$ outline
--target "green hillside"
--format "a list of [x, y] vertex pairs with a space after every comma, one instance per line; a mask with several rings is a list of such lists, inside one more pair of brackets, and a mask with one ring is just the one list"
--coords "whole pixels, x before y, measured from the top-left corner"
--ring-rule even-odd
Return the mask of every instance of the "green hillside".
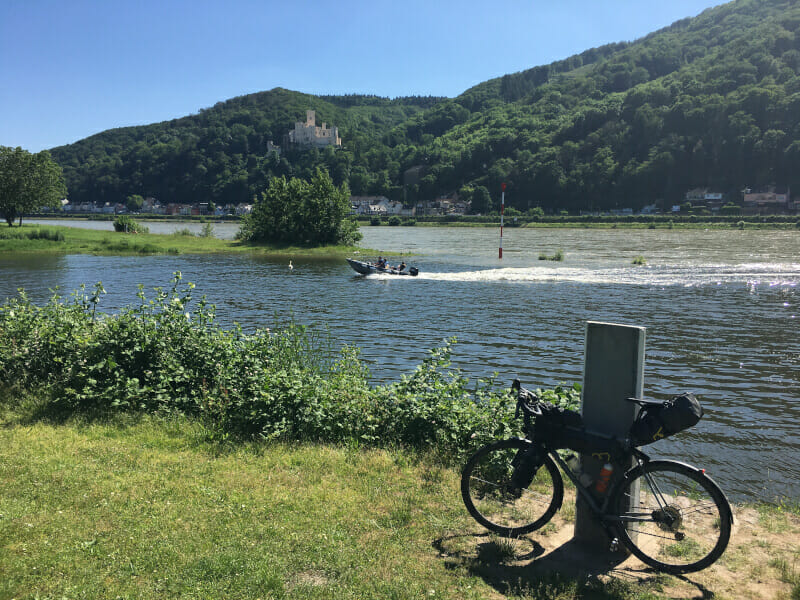
[[[789, 0], [738, 0], [676, 23], [639, 40], [595, 48], [557, 62], [484, 82], [451, 99], [434, 98], [316, 97], [279, 89], [235, 98], [194, 115], [166, 123], [108, 131], [51, 152], [63, 166], [72, 201], [120, 201], [130, 194], [153, 195], [163, 201], [235, 203], [251, 199], [272, 175], [308, 176], [316, 165], [325, 164], [337, 184], [347, 180], [354, 194], [382, 194], [411, 202], [457, 191], [476, 200], [486, 197], [484, 187], [495, 197], [501, 181], [508, 184], [507, 204], [521, 208], [569, 209], [639, 207], [658, 201], [668, 204], [679, 202], [690, 187], [708, 187], [735, 200], [743, 187], [800, 187], [800, 5]], [[280, 144], [282, 137], [309, 108], [317, 111], [317, 119], [339, 127], [344, 149], [267, 154], [267, 140]], [[418, 164], [424, 168], [421, 179], [403, 190], [403, 171]]]
[[[234, 98], [184, 118], [143, 126], [109, 130], [72, 144], [51, 150], [53, 157], [63, 167], [71, 202], [123, 202], [128, 195], [154, 196], [165, 202], [195, 203], [210, 200], [218, 204], [248, 202], [265, 187], [270, 176], [277, 175], [310, 177], [318, 164], [325, 164], [338, 185], [348, 180], [355, 189], [360, 176], [370, 185], [377, 176], [357, 167], [382, 140], [385, 132], [419, 112], [440, 102], [440, 98], [422, 97], [390, 99], [366, 96], [313, 96], [277, 88], [272, 90]], [[285, 152], [280, 156], [267, 151], [268, 141], [280, 145], [283, 137], [298, 121], [304, 121], [307, 109], [315, 110], [318, 123], [326, 122], [338, 127], [347, 147], [342, 151]]]

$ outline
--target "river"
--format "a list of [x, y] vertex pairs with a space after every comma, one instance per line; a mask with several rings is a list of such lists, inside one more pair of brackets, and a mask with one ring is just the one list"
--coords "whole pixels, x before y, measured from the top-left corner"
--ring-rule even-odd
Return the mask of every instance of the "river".
[[[12, 296], [23, 286], [37, 303], [45, 300], [56, 286], [65, 295], [80, 285], [102, 281], [107, 291], [100, 304], [107, 311], [136, 301], [137, 284], [167, 287], [173, 271], [178, 271], [215, 305], [222, 325], [239, 322], [246, 328], [271, 326], [278, 317], [329, 330], [336, 343], [358, 346], [376, 384], [396, 380], [420, 363], [429, 350], [456, 336], [453, 361], [472, 380], [497, 374], [497, 382], [507, 384], [517, 375], [527, 387], [545, 387], [581, 381], [586, 321], [593, 320], [646, 327], [645, 394], [660, 399], [681, 391], [695, 391], [707, 412], [696, 428], [650, 447], [654, 455], [670, 455], [704, 467], [733, 498], [800, 498], [800, 444], [796, 435], [800, 414], [800, 292], [800, 231], [746, 230], [505, 229], [503, 260], [498, 259], [498, 230], [483, 228], [365, 227], [362, 246], [411, 253], [406, 262], [421, 269], [419, 277], [357, 276], [342, 260], [294, 258], [291, 271], [287, 260], [241, 255], [103, 257], [84, 255], [19, 257], [0, 257], [0, 298]], [[149, 223], [152, 232], [167, 232], [200, 224]], [[232, 238], [236, 224], [215, 224], [218, 237]], [[538, 261], [540, 253], [551, 255], [561, 248], [564, 261]], [[59, 223], [111, 229], [109, 222]], [[647, 258], [645, 267], [631, 264], [638, 254]]]

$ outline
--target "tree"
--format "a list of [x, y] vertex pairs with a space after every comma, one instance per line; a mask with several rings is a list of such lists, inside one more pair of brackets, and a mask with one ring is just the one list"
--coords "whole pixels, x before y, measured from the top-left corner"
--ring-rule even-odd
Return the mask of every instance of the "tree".
[[351, 208], [349, 190], [346, 183], [337, 188], [326, 170], [318, 168], [309, 182], [297, 178], [273, 177], [267, 188], [256, 201], [251, 214], [246, 216], [238, 233], [238, 238], [252, 242], [267, 242], [285, 244], [297, 244], [305, 246], [318, 246], [330, 244], [353, 244], [362, 238], [356, 223], [348, 217]]
[[492, 210], [492, 202], [490, 194], [488, 190], [485, 186], [477, 186], [474, 190], [471, 200], [471, 212], [474, 214], [486, 214]]
[[127, 197], [126, 203], [126, 207], [128, 211], [132, 212], [136, 212], [140, 211], [143, 205], [144, 201], [141, 195], [135, 194]]
[[18, 216], [21, 224], [23, 214], [45, 207], [57, 207], [59, 203], [67, 194], [61, 167], [54, 162], [47, 151], [33, 154], [19, 147], [15, 148], [0, 146], [0, 213], [10, 227]]

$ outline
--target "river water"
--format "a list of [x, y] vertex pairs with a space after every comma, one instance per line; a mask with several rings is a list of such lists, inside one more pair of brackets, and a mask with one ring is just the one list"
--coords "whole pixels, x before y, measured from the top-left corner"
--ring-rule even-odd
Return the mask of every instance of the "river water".
[[[363, 247], [410, 253], [405, 262], [420, 268], [419, 277], [357, 276], [342, 259], [292, 259], [295, 269], [288, 270], [288, 260], [241, 255], [126, 257], [68, 256], [0, 257], [0, 298], [12, 296], [23, 286], [37, 303], [45, 300], [57, 285], [65, 296], [84, 282], [89, 287], [101, 280], [108, 292], [100, 304], [107, 312], [136, 301], [137, 284], [167, 287], [173, 271], [179, 271], [217, 306], [218, 320], [225, 326], [237, 321], [246, 328], [267, 327], [285, 318], [328, 330], [336, 343], [359, 346], [375, 383], [393, 381], [411, 372], [432, 349], [455, 335], [453, 362], [472, 380], [497, 374], [499, 383], [508, 384], [516, 375], [530, 388], [582, 381], [586, 321], [593, 320], [646, 327], [645, 394], [660, 399], [682, 391], [694, 391], [706, 410], [706, 417], [694, 429], [650, 447], [654, 455], [673, 456], [704, 467], [733, 498], [800, 498], [800, 444], [796, 435], [800, 418], [800, 231], [764, 230], [505, 229], [503, 259], [498, 259], [498, 230], [478, 228], [364, 227]], [[153, 223], [150, 231], [167, 233], [197, 224]], [[233, 238], [236, 224], [217, 224], [216, 235]], [[565, 253], [563, 262], [537, 260], [540, 253], [553, 254], [560, 249]], [[110, 222], [83, 223], [79, 226], [111, 229]], [[631, 264], [637, 254], [646, 257], [646, 267]]]

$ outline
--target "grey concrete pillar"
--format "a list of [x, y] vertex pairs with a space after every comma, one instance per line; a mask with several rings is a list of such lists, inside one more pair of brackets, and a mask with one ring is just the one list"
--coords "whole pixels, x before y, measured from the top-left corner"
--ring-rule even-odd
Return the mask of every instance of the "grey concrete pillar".
[[[587, 430], [605, 435], [613, 435], [625, 438], [639, 410], [637, 405], [625, 399], [631, 397], [642, 398], [645, 342], [645, 328], [639, 327], [589, 321], [586, 328], [584, 375], [582, 395], [582, 416]], [[579, 496], [576, 506], [575, 539], [582, 544], [607, 549], [610, 541], [602, 528], [596, 521], [585, 502]], [[583, 471], [596, 480], [605, 460], [582, 454], [580, 458]], [[602, 503], [602, 496], [594, 492], [594, 498]], [[623, 468], [617, 464], [616, 469]]]

